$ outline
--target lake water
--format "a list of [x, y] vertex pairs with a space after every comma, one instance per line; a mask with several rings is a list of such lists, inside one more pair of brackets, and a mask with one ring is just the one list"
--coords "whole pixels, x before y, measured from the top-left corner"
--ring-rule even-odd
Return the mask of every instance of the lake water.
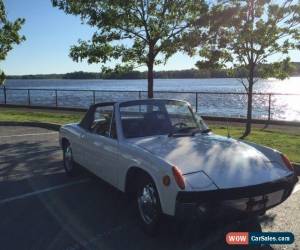
[[[42, 89], [58, 89], [57, 100], [59, 106], [88, 107], [94, 100], [97, 102], [115, 100], [125, 100], [142, 98], [146, 98], [146, 92], [142, 92], [139, 97], [138, 91], [147, 91], [147, 80], [7, 80], [6, 82], [8, 103], [24, 104], [28, 103], [28, 92], [21, 89], [37, 89], [30, 91], [30, 103], [33, 105], [55, 105], [55, 91], [47, 90]], [[300, 121], [300, 77], [293, 77], [283, 81], [270, 79], [257, 82], [255, 86], [255, 92], [281, 94], [271, 96], [271, 109], [272, 119]], [[183, 99], [189, 101], [193, 105], [199, 104], [197, 108], [199, 113], [205, 115], [221, 116], [242, 117], [246, 115], [246, 95], [207, 94], [199, 93], [196, 100], [196, 94], [184, 93], [157, 93], [154, 97], [163, 98], [170, 98]], [[233, 79], [225, 78], [223, 79], [156, 79], [154, 85], [154, 91], [203, 92], [244, 92], [244, 88], [238, 79]], [[269, 100], [269, 96], [256, 95], [254, 98], [254, 117], [264, 119], [268, 118]], [[0, 103], [4, 101], [2, 90], [0, 88]], [[85, 90], [97, 90], [94, 97], [92, 91], [82, 91]], [[136, 91], [131, 93], [117, 92], [119, 91]], [[11, 87], [19, 90], [9, 90]], [[67, 90], [71, 91], [62, 91], [62, 89]]]

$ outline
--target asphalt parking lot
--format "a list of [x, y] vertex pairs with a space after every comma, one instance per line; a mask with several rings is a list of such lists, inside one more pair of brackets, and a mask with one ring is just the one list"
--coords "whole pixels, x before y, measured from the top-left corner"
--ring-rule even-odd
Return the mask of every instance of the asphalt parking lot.
[[87, 249], [118, 249], [122, 250], [131, 249], [158, 249], [240, 249], [235, 247], [225, 246], [225, 236], [228, 231], [236, 231], [291, 232], [296, 236], [294, 245], [270, 246], [263, 246], [258, 249], [300, 249], [300, 198], [299, 183], [292, 196], [286, 202], [275, 208], [268, 211], [266, 215], [258, 220], [229, 223], [208, 224], [202, 225], [197, 223], [181, 226], [170, 220], [166, 220], [160, 229], [159, 235], [154, 238], [145, 235], [141, 230], [136, 220], [134, 208], [123, 194], [84, 170], [78, 177], [67, 177], [63, 171], [62, 156], [58, 143], [58, 132], [37, 128], [23, 127], [0, 127], [0, 249], [64, 249], [68, 250]]

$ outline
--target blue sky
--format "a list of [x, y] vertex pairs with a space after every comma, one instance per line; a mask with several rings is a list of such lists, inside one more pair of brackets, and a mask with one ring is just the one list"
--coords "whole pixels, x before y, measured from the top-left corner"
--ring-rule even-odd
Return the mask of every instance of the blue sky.
[[[26, 41], [10, 52], [5, 62], [1, 62], [0, 68], [5, 71], [8, 75], [34, 74], [63, 73], [75, 71], [86, 71], [95, 72], [100, 71], [100, 65], [94, 64], [90, 65], [85, 62], [79, 63], [73, 62], [69, 55], [68, 57], [70, 46], [76, 44], [79, 38], [84, 40], [89, 39], [92, 35], [93, 31], [89, 26], [81, 24], [80, 18], [71, 15], [67, 15], [61, 10], [52, 7], [50, 0], [4, 0], [8, 14], [9, 19], [13, 20], [19, 17], [25, 18], [26, 22], [22, 30], [22, 34], [26, 35]], [[158, 66], [154, 69], [159, 70], [172, 70], [193, 68], [197, 58], [190, 58], [186, 55], [178, 53], [171, 58], [166, 65]], [[300, 52], [294, 52], [290, 54], [293, 61], [300, 61]]]

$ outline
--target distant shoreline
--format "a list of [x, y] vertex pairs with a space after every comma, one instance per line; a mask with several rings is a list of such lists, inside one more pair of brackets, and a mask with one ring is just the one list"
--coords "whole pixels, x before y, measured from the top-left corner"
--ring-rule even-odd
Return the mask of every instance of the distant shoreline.
[[[104, 74], [95, 72], [88, 72], [78, 71], [74, 72], [62, 74], [45, 74], [23, 75], [8, 75], [6, 79], [19, 80], [69, 80], [131, 80], [140, 80], [147, 79], [147, 71], [114, 72], [108, 74]], [[206, 70], [189, 69], [185, 70], [180, 70], [158, 71], [154, 72], [154, 79], [208, 79], [231, 78], [236, 78], [236, 77], [228, 75], [228, 70], [224, 69], [214, 70]], [[294, 69], [291, 75], [295, 77], [300, 76], [300, 62], [293, 62]]]
[[[147, 81], [147, 78], [104, 78], [84, 78], [80, 79], [72, 78], [31, 78], [16, 78], [10, 77], [5, 80], [65, 80], [80, 81], [89, 80], [94, 81], [101, 80], [105, 81], [114, 80], [143, 80]], [[226, 76], [224, 77], [213, 77], [193, 78], [154, 78], [154, 80], [196, 80], [215, 79], [241, 79], [236, 77], [230, 77]], [[289, 77], [300, 77], [300, 73], [299, 75], [292, 75]], [[269, 80], [274, 78], [268, 78]]]

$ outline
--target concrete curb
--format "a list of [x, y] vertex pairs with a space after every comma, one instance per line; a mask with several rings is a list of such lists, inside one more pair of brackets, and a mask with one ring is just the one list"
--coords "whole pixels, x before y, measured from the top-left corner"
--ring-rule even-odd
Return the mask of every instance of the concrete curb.
[[61, 126], [60, 124], [51, 123], [39, 122], [26, 122], [8, 121], [0, 121], [0, 126], [21, 126], [38, 127], [43, 128], [56, 131], [60, 131], [59, 130]]

